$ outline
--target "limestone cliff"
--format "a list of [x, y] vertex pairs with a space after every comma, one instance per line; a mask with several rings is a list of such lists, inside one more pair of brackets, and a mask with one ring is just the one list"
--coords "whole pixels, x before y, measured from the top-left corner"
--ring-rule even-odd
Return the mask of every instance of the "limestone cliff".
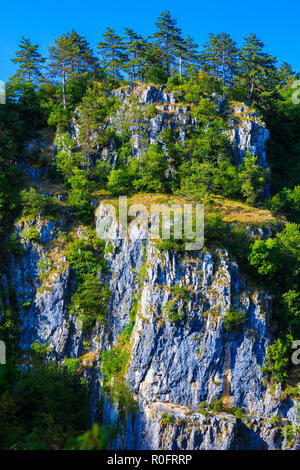
[[[135, 240], [117, 238], [118, 225], [101, 204], [95, 212], [97, 235], [107, 241], [106, 256], [110, 272], [102, 276], [109, 284], [111, 294], [105, 323], [84, 332], [68, 312], [68, 304], [73, 291], [72, 281], [61, 236], [66, 229], [66, 216], [59, 221], [33, 220], [28, 224], [37, 228], [40, 235], [39, 241], [28, 241], [21, 236], [28, 223], [21, 220], [16, 223], [15, 231], [24, 247], [22, 255], [10, 255], [6, 272], [2, 277], [2, 296], [6, 295], [8, 284], [15, 289], [20, 318], [21, 332], [20, 346], [27, 350], [36, 339], [43, 344], [49, 343], [56, 360], [62, 360], [65, 356], [81, 358], [84, 373], [91, 390], [91, 417], [95, 418], [98, 400], [103, 397], [103, 418], [105, 423], [112, 424], [119, 419], [117, 402], [113, 404], [102, 394], [103, 378], [101, 371], [101, 352], [117, 345], [121, 332], [130, 322], [130, 313], [135, 307], [137, 315], [129, 341], [130, 355], [126, 369], [125, 379], [138, 405], [138, 411], [127, 416], [122, 432], [113, 444], [116, 448], [139, 449], [253, 449], [298, 448], [300, 443], [285, 440], [280, 430], [284, 424], [297, 425], [297, 402], [291, 398], [283, 399], [280, 387], [266, 389], [262, 382], [261, 368], [266, 356], [266, 349], [272, 340], [270, 321], [272, 313], [272, 300], [267, 292], [249, 283], [235, 260], [225, 249], [212, 249], [182, 254], [159, 250], [143, 228], [137, 228]], [[155, 103], [157, 112], [145, 122], [147, 145], [159, 139], [160, 132], [168, 126], [173, 126], [179, 133], [180, 139], [184, 140], [186, 127], [195, 125], [187, 107], [177, 106], [174, 97], [155, 87], [147, 87], [139, 95], [141, 104]], [[257, 156], [261, 165], [266, 167], [265, 144], [269, 133], [257, 116], [253, 116], [246, 109], [234, 111], [237, 116], [228, 115], [234, 126], [230, 136], [240, 159], [248, 151]], [[226, 312], [233, 307], [244, 310], [246, 321], [240, 331], [227, 331], [224, 322]], [[116, 160], [112, 141], [110, 147], [101, 151], [97, 158], [109, 158], [112, 164]], [[182, 313], [174, 320], [167, 314], [170, 301]], [[123, 89], [115, 92], [125, 104], [132, 92]], [[141, 150], [138, 136], [131, 132], [137, 156]], [[222, 411], [208, 406], [215, 403], [223, 403]], [[176, 295], [175, 287], [184, 288], [184, 296]], [[75, 123], [72, 130], [75, 139], [80, 129]], [[76, 231], [78, 237], [85, 236], [78, 225]], [[84, 343], [89, 341], [89, 350], [87, 355]]]

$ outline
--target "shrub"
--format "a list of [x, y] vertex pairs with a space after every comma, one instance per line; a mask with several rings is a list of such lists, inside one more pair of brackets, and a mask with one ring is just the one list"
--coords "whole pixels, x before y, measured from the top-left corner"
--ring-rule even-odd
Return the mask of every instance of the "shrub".
[[238, 169], [238, 177], [241, 184], [241, 192], [245, 199], [249, 204], [253, 204], [261, 199], [265, 193], [265, 189], [269, 173], [269, 169], [263, 169], [258, 165], [257, 161], [257, 157], [253, 157], [250, 155], [246, 155], [242, 163]]
[[70, 264], [71, 268], [75, 270], [79, 280], [82, 280], [86, 274], [95, 274], [101, 271], [107, 271], [107, 263], [103, 256], [103, 253], [105, 242], [97, 238], [96, 234], [91, 231], [87, 233], [87, 238], [76, 239], [68, 244], [67, 251], [67, 259]]
[[175, 300], [170, 300], [162, 309], [163, 313], [170, 322], [175, 322], [179, 321], [183, 319], [185, 315], [185, 312], [178, 307]]
[[100, 322], [104, 321], [108, 303], [111, 293], [107, 284], [99, 281], [96, 275], [92, 273], [85, 275], [82, 281], [79, 285], [75, 293], [72, 297], [70, 305], [70, 314], [75, 315], [80, 320], [83, 329], [92, 326], [96, 320]]
[[28, 241], [39, 241], [40, 239], [40, 234], [36, 227], [31, 227], [27, 229], [22, 231], [20, 235], [21, 237], [22, 238]]
[[161, 416], [161, 420], [160, 418], [161, 424], [165, 425], [169, 425], [173, 424], [174, 420], [174, 416], [171, 414], [162, 413]]
[[22, 206], [24, 215], [28, 216], [33, 218], [39, 216], [54, 216], [58, 213], [59, 205], [57, 199], [53, 197], [46, 197], [40, 193], [35, 190], [37, 189], [32, 188], [29, 190], [24, 189], [21, 193]]
[[113, 196], [121, 195], [125, 195], [129, 194], [132, 190], [132, 176], [128, 170], [126, 166], [125, 168], [121, 168], [111, 171], [108, 178], [107, 189], [111, 192]]
[[245, 310], [241, 310], [234, 308], [230, 308], [232, 309], [228, 310], [227, 314], [224, 320], [226, 330], [238, 332], [241, 331], [242, 327], [246, 321], [246, 315], [244, 311]]
[[166, 180], [165, 173], [167, 169], [167, 164], [163, 153], [158, 143], [150, 144], [149, 149], [138, 159], [131, 159], [130, 166], [130, 172], [133, 176], [133, 187], [138, 191], [160, 192], [164, 191]]
[[267, 353], [264, 365], [262, 369], [265, 376], [272, 382], [284, 382], [288, 375], [288, 371], [290, 363], [292, 338], [290, 334], [283, 338], [278, 338], [272, 345], [268, 346]]
[[205, 218], [204, 232], [205, 238], [205, 242], [208, 244], [212, 242], [220, 242], [225, 240], [228, 232], [227, 224], [223, 221], [220, 213], [215, 213]]
[[116, 346], [115, 348], [106, 351], [102, 351], [101, 356], [101, 371], [105, 378], [106, 382], [110, 382], [113, 377], [123, 375], [128, 361], [128, 352], [119, 346]]
[[296, 186], [292, 189], [286, 189], [286, 188], [279, 193], [270, 198], [266, 203], [266, 205], [270, 210], [273, 215], [284, 214], [289, 220], [293, 222], [300, 223], [300, 186]]
[[68, 199], [69, 204], [77, 217], [81, 220], [85, 222], [89, 221], [91, 217], [92, 213], [91, 209], [92, 193], [92, 184], [88, 179], [85, 171], [76, 168], [73, 170], [73, 174], [68, 180], [68, 184], [70, 185], [70, 189]]

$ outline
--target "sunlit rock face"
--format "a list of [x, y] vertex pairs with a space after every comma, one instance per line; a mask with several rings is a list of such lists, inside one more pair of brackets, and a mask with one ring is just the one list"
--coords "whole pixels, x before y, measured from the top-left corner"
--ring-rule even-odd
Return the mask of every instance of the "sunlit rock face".
[[[85, 377], [91, 389], [91, 416], [95, 417], [99, 400], [102, 396], [101, 352], [115, 346], [124, 327], [129, 324], [134, 298], [137, 303], [136, 321], [130, 337], [130, 356], [126, 371], [126, 380], [130, 390], [138, 405], [139, 412], [127, 416], [122, 432], [113, 444], [113, 448], [142, 449], [253, 449], [297, 448], [297, 442], [289, 443], [272, 421], [278, 416], [283, 423], [297, 425], [297, 408], [295, 399], [282, 399], [280, 387], [264, 389], [261, 368], [265, 361], [267, 346], [273, 341], [270, 325], [272, 310], [272, 299], [267, 292], [248, 282], [234, 258], [224, 249], [205, 250], [177, 254], [170, 251], [160, 251], [152, 240], [148, 240], [148, 231], [142, 226], [133, 228], [134, 237], [120, 237], [118, 222], [101, 204], [95, 211], [96, 229], [98, 236], [106, 241], [106, 257], [109, 269], [102, 279], [109, 283], [111, 294], [105, 323], [83, 332], [68, 311], [68, 306], [75, 287], [63, 248], [58, 243], [60, 233], [65, 230], [64, 221], [44, 221], [37, 219], [29, 223], [38, 230], [40, 241], [25, 241], [21, 234], [27, 226], [23, 221], [16, 224], [15, 231], [24, 247], [23, 254], [9, 257], [7, 269], [1, 280], [2, 293], [5, 299], [10, 285], [14, 290], [20, 315], [21, 340], [19, 345], [27, 351], [35, 340], [50, 345], [51, 354], [60, 362], [65, 356], [81, 358]], [[187, 127], [196, 125], [188, 107], [178, 106], [174, 97], [158, 87], [145, 87], [136, 92], [141, 106], [155, 104], [157, 110], [145, 121], [146, 145], [160, 140], [160, 132], [169, 126], [173, 127], [181, 140], [185, 140]], [[233, 126], [230, 135], [239, 164], [247, 152], [257, 156], [262, 167], [267, 167], [265, 149], [268, 131], [258, 117], [245, 106], [236, 108], [229, 117]], [[225, 316], [232, 307], [245, 312], [245, 322], [239, 331], [228, 331], [225, 326]], [[120, 419], [117, 406], [104, 397], [102, 414], [104, 422], [111, 425]], [[115, 145], [111, 142], [96, 158], [110, 159], [112, 166], [116, 161]], [[114, 92], [126, 106], [134, 90], [132, 87]], [[204, 404], [212, 404], [221, 399], [227, 411], [207, 411]], [[144, 148], [133, 129], [132, 137], [136, 155], [140, 155]], [[173, 300], [180, 315], [175, 320], [170, 317], [168, 310]], [[43, 275], [44, 258], [50, 259], [52, 264], [47, 275]], [[185, 298], [175, 295], [174, 286], [184, 288]], [[80, 130], [74, 121], [71, 135], [76, 139]], [[86, 357], [84, 345], [89, 342], [89, 358]], [[85, 236], [77, 226], [77, 237]], [[242, 418], [235, 413], [238, 408]]]

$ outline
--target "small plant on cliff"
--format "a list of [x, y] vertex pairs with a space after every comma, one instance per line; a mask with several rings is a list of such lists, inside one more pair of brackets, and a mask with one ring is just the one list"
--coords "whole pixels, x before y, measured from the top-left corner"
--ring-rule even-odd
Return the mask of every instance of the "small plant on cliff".
[[169, 425], [173, 424], [174, 420], [174, 416], [172, 414], [162, 413], [161, 416], [161, 424], [165, 425]]
[[70, 304], [70, 313], [77, 316], [81, 323], [84, 329], [93, 325], [95, 321], [104, 321], [108, 301], [110, 297], [110, 291], [106, 282], [100, 281], [101, 272], [106, 272], [107, 268], [107, 264], [103, 256], [104, 242], [98, 239], [94, 231], [88, 229], [85, 234], [86, 238], [80, 238], [69, 243], [67, 251], [67, 258], [77, 278], [79, 284], [76, 291], [72, 297]]
[[239, 332], [243, 329], [242, 328], [246, 321], [246, 315], [244, 311], [236, 308], [230, 308], [232, 309], [228, 310], [227, 314], [224, 320], [226, 331], [232, 331]]
[[20, 235], [21, 237], [22, 238], [28, 241], [36, 241], [36, 242], [40, 241], [40, 234], [36, 227], [30, 227], [30, 228], [23, 230]]

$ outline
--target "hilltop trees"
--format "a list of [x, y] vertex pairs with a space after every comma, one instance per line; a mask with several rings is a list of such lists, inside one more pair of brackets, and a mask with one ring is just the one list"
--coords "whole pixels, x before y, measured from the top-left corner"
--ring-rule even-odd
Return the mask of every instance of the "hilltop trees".
[[18, 69], [16, 73], [13, 77], [13, 79], [35, 83], [42, 77], [41, 68], [44, 64], [45, 60], [38, 51], [39, 45], [37, 44], [35, 45], [31, 43], [30, 39], [26, 38], [23, 35], [19, 44], [19, 49], [16, 53], [16, 58], [12, 59], [13, 62], [18, 65]]
[[61, 36], [55, 40], [55, 45], [49, 48], [49, 59], [50, 63], [48, 65], [49, 74], [54, 80], [58, 80], [62, 85], [62, 90], [63, 106], [65, 110], [67, 106], [67, 83], [69, 79], [82, 77], [86, 73], [90, 71], [94, 71], [97, 63], [97, 61], [85, 38], [81, 37], [73, 30], [71, 32]]
[[114, 80], [121, 77], [121, 71], [124, 70], [124, 65], [127, 59], [126, 51], [126, 47], [124, 43], [122, 38], [111, 28], [107, 28], [106, 32], [103, 35], [104, 40], [99, 42], [97, 46], [99, 52], [102, 58], [100, 62], [103, 66], [104, 70], [108, 72], [109, 76]]
[[175, 62], [175, 58], [181, 58], [183, 54], [186, 49], [186, 45], [182, 36], [181, 30], [177, 26], [177, 20], [171, 17], [170, 11], [164, 11], [160, 16], [156, 24], [157, 30], [153, 37], [156, 39], [156, 43], [161, 50], [162, 60], [166, 73], [167, 78], [169, 78], [172, 66]]
[[254, 103], [264, 103], [276, 95], [276, 84], [278, 83], [276, 71], [276, 59], [264, 51], [264, 43], [258, 39], [255, 34], [251, 34], [245, 39], [245, 43], [240, 52], [240, 56], [238, 73], [238, 77], [246, 91], [248, 105], [252, 105]]
[[227, 86], [232, 87], [233, 83], [233, 79], [237, 68], [237, 64], [238, 52], [235, 41], [232, 40], [229, 34], [221, 33], [216, 35], [210, 34], [210, 39], [208, 43], [204, 45], [203, 51], [201, 55], [201, 60], [204, 70], [212, 74], [213, 79], [221, 81], [223, 86], [223, 97], [225, 97], [225, 90]]

